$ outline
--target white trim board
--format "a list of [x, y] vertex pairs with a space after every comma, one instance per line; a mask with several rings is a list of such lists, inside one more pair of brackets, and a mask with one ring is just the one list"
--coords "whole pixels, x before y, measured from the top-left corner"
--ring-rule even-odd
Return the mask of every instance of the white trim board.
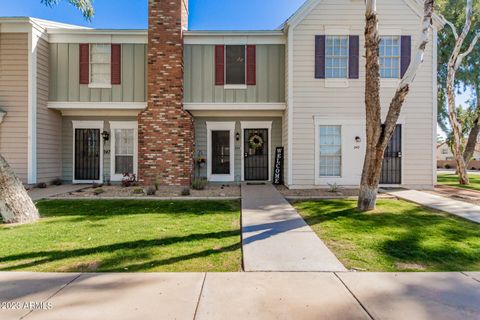
[[244, 146], [244, 129], [268, 129], [268, 180], [265, 181], [272, 181], [272, 162], [271, 164], [272, 156], [272, 121], [241, 121], [241, 141], [240, 139], [241, 145], [241, 181], [245, 181], [244, 158], [245, 153]]
[[[102, 135], [101, 135], [104, 129], [104, 121], [82, 121], [72, 120], [72, 181], [73, 184], [92, 183], [103, 183], [104, 155], [104, 143]], [[100, 129], [100, 158], [99, 162], [100, 162], [99, 166], [100, 170], [99, 176], [99, 180], [76, 180], [75, 177], [75, 129]]]
[[80, 109], [89, 110], [144, 110], [147, 106], [147, 102], [79, 102], [57, 101], [48, 101], [47, 107], [51, 109], [62, 110]]
[[134, 166], [133, 169], [135, 175], [138, 176], [138, 121], [109, 121], [110, 129], [110, 181], [121, 181], [123, 178], [123, 174], [116, 174], [115, 171], [115, 138], [114, 129], [133, 129], [134, 140], [133, 163]]
[[[217, 182], [234, 182], [235, 173], [234, 171], [235, 165], [235, 122], [218, 122], [206, 121], [207, 135], [207, 177], [208, 181]], [[230, 174], [225, 175], [212, 173], [212, 131], [230, 131], [230, 152], [229, 156], [230, 160]]]
[[233, 110], [238, 111], [253, 111], [257, 110], [261, 111], [268, 110], [282, 110], [282, 111], [286, 109], [286, 103], [184, 103], [184, 109], [187, 110], [197, 111], [198, 110], [214, 110], [229, 111]]

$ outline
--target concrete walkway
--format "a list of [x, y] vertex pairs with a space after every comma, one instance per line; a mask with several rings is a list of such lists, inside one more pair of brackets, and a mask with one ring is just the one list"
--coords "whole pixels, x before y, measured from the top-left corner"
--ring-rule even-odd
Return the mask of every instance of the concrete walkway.
[[404, 190], [391, 192], [388, 193], [402, 199], [409, 201], [434, 209], [446, 212], [458, 216], [476, 223], [480, 223], [480, 206], [439, 196], [424, 192], [413, 190]]
[[402, 320], [406, 319], [425, 320], [460, 319], [464, 320], [479, 319], [480, 311], [480, 273], [263, 273], [156, 273], [116, 274], [58, 274], [11, 272], [0, 273], [0, 319], [55, 320], [77, 320], [132, 319], [225, 320], [316, 319], [377, 319]]
[[271, 184], [259, 185], [252, 185], [242, 184], [242, 238], [244, 267], [245, 271], [345, 271], [345, 268], [296, 211]]
[[77, 191], [92, 185], [82, 185], [64, 184], [66, 185], [54, 186], [49, 186], [46, 188], [35, 188], [28, 191], [29, 196], [35, 201], [52, 197], [71, 192]]

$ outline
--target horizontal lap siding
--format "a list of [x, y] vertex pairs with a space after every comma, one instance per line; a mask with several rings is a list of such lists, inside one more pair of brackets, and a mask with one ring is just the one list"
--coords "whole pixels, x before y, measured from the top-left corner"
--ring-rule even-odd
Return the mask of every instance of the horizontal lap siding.
[[0, 153], [9, 163], [19, 177], [26, 183], [28, 166], [27, 160], [28, 138], [28, 33], [0, 33], [0, 107], [4, 108], [8, 113], [0, 127]]
[[[365, 118], [364, 93], [365, 64], [364, 53], [364, 3], [347, 0], [324, 0], [294, 30], [294, 82], [293, 159], [293, 185], [313, 185], [315, 165], [314, 156], [314, 128], [313, 117], [317, 115], [335, 118], [348, 117]], [[413, 184], [432, 185], [433, 146], [432, 132], [437, 120], [433, 118], [432, 46], [431, 42], [428, 47], [424, 63], [418, 73], [409, 96], [402, 112], [401, 118], [405, 119], [404, 132], [404, 184]], [[324, 80], [314, 80], [314, 36], [323, 33], [324, 26], [350, 26], [352, 35], [360, 35], [360, 80], [349, 79], [349, 88], [324, 88]], [[387, 0], [378, 3], [380, 27], [402, 29], [403, 34], [412, 35], [413, 44], [418, 34], [419, 18], [404, 1], [394, 0]], [[396, 88], [382, 88], [381, 97], [384, 114]]]
[[62, 122], [60, 113], [56, 111], [47, 108], [49, 83], [49, 44], [41, 38], [38, 43], [37, 52], [37, 178], [38, 182], [48, 182], [61, 177], [61, 168], [62, 164], [61, 155], [61, 136]]
[[79, 44], [55, 44], [50, 44], [50, 88], [49, 97], [51, 101], [112, 102], [146, 102], [146, 80], [147, 76], [146, 45], [142, 44], [122, 44], [121, 61], [121, 85], [112, 85], [111, 89], [88, 88], [88, 85], [80, 85], [79, 76]]
[[252, 103], [285, 102], [285, 46], [281, 45], [256, 45], [257, 73], [257, 81], [255, 86], [250, 86], [245, 90], [225, 90], [223, 86], [215, 86], [215, 62], [214, 56], [215, 46], [211, 45], [185, 45], [184, 58], [185, 72], [184, 77], [185, 89], [184, 87], [185, 102], [208, 103]]
[[[272, 141], [272, 152], [271, 156], [272, 174], [273, 176], [273, 167], [275, 151], [275, 147], [282, 147], [282, 118], [226, 118], [217, 117], [213, 118], [200, 117], [196, 117], [194, 121], [195, 127], [195, 152], [194, 157], [197, 158], [201, 153], [206, 159], [207, 155], [207, 131], [206, 122], [236, 122], [235, 133], [243, 134], [241, 131], [241, 121], [272, 121], [272, 132], [270, 132]], [[235, 140], [235, 157], [234, 172], [235, 181], [241, 181], [241, 140], [237, 141]], [[207, 177], [207, 167], [200, 170], [201, 177]], [[197, 177], [198, 172], [196, 172]]]

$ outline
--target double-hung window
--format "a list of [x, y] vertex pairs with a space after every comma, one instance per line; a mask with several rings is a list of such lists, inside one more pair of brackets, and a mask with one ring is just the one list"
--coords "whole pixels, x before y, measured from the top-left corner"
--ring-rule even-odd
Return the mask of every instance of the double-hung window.
[[226, 58], [225, 73], [225, 85], [246, 85], [246, 50], [244, 45], [227, 45], [225, 48], [226, 52], [225, 56]]
[[91, 86], [110, 86], [111, 82], [111, 44], [94, 44], [90, 46], [90, 71], [91, 77], [90, 82]]
[[320, 177], [341, 177], [342, 148], [341, 139], [341, 126], [321, 125], [319, 128], [319, 149], [320, 155], [319, 159], [320, 161], [319, 165], [320, 169]]
[[131, 174], [137, 174], [137, 149], [138, 142], [137, 123], [133, 121], [121, 122], [123, 121], [110, 121], [111, 135], [111, 181], [120, 181], [126, 173]]
[[325, 78], [348, 78], [349, 52], [349, 36], [326, 36], [325, 59]]
[[390, 79], [400, 79], [401, 41], [400, 36], [382, 36], [380, 40], [379, 54], [380, 60], [380, 72], [381, 78]]

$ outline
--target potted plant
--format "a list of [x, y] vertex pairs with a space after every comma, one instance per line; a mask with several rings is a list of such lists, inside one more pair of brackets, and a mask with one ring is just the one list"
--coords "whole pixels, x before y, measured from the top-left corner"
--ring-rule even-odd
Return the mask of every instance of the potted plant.
[[197, 161], [196, 161], [200, 168], [204, 168], [206, 165], [206, 158], [202, 156], [201, 156], [197, 158]]

